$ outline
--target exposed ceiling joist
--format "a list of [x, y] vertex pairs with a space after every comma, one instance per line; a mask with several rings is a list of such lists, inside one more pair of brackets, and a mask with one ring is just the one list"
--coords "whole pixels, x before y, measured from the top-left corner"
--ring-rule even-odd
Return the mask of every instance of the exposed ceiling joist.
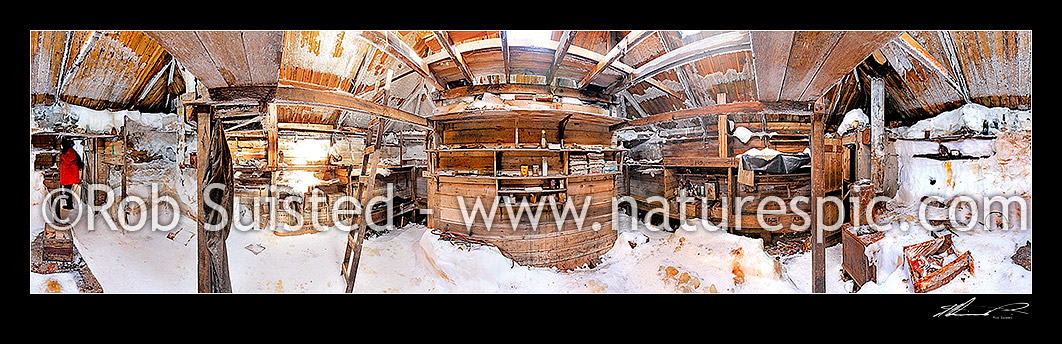
[[446, 31], [432, 31], [439, 43], [455, 63], [462, 74], [469, 84], [473, 84], [475, 80], [473, 75], [461, 55], [453, 46], [453, 42], [449, 35]]
[[[686, 69], [682, 66], [676, 66], [676, 73], [686, 95], [686, 98], [693, 107], [703, 106], [700, 101], [696, 96], [690, 84]], [[666, 53], [671, 51], [679, 47], [677, 42], [669, 35], [663, 32], [658, 32], [657, 36], [661, 41]]]
[[277, 86], [275, 90], [275, 102], [283, 104], [299, 104], [323, 106], [372, 115], [391, 119], [424, 127], [428, 126], [427, 119], [416, 114], [357, 98], [346, 92], [331, 91], [284, 86]]
[[55, 88], [57, 90], [55, 99], [58, 101], [62, 95], [61, 91], [64, 85], [64, 74], [66, 70], [66, 62], [68, 57], [73, 35], [73, 31], [66, 31], [66, 41], [64, 45], [64, 49], [62, 58], [59, 70], [59, 74], [57, 78], [57, 84]]
[[734, 31], [705, 38], [671, 51], [648, 62], [631, 72], [625, 80], [617, 83], [605, 91], [610, 94], [620, 90], [624, 90], [669, 69], [679, 66], [704, 58], [721, 54], [751, 49], [750, 39], [748, 31]]
[[445, 88], [432, 73], [427, 64], [412, 48], [393, 33], [389, 31], [360, 31], [356, 37], [365, 40], [371, 45], [393, 57], [414, 70], [425, 79], [437, 90], [444, 90]]
[[917, 60], [929, 69], [933, 71], [941, 77], [961, 95], [966, 102], [970, 102], [969, 96], [959, 84], [941, 64], [935, 59], [907, 32], [902, 32], [899, 37], [899, 41], [903, 43], [899, 45]]
[[510, 67], [510, 58], [507, 31], [502, 30], [500, 33], [500, 40], [502, 52], [502, 56], [504, 76], [504, 83], [509, 83]]
[[[165, 73], [172, 71], [172, 66], [176, 60], [171, 58], [168, 64], [164, 67], [159, 69], [151, 79], [142, 86], [142, 89], [136, 100], [133, 102], [134, 104], [138, 103], [144, 99], [161, 77]], [[172, 73], [170, 77], [172, 80]]]
[[552, 86], [555, 74], [572, 44], [572, 39], [576, 31], [562, 31], [558, 44], [555, 50], [554, 58], [546, 76], [546, 84]]
[[639, 43], [653, 32], [644, 30], [630, 32], [600, 60], [592, 71], [580, 81], [577, 87], [581, 89], [585, 87], [602, 73], [606, 69], [610, 67], [622, 54]]
[[647, 117], [648, 115], [640, 106], [638, 102], [634, 98], [632, 94], [627, 90], [623, 90], [620, 94], [625, 98], [634, 109], [638, 112], [639, 116], [637, 118]]
[[[83, 42], [75, 59], [66, 70], [63, 82], [64, 88], [69, 82], [70, 78], [77, 72], [79, 67], [95, 44], [98, 39], [102, 34], [102, 31], [92, 31], [87, 40]], [[55, 93], [59, 95], [63, 94], [64, 89], [60, 89]]]

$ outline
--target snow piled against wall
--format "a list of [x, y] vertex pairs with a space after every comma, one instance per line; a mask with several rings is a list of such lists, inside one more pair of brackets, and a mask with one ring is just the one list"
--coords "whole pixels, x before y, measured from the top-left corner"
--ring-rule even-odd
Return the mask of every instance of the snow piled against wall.
[[975, 103], [971, 103], [954, 110], [948, 111], [927, 119], [918, 122], [911, 126], [892, 129], [895, 134], [902, 138], [924, 138], [926, 130], [930, 131], [931, 137], [936, 137], [956, 134], [964, 129], [981, 134], [987, 121], [989, 134], [999, 134], [1002, 130], [1017, 131], [1031, 131], [1032, 127], [1031, 110], [1022, 111], [999, 107], [990, 108]]
[[869, 117], [860, 109], [853, 109], [846, 113], [837, 129], [837, 135], [843, 135], [849, 131], [857, 128], [867, 126], [869, 123]]

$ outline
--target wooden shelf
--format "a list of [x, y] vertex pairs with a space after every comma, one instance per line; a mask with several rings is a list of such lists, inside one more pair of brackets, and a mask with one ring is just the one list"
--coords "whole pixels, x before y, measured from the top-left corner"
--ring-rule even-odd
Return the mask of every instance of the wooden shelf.
[[496, 192], [500, 194], [521, 193], [539, 193], [562, 192], [566, 192], [567, 190], [565, 187], [560, 189], [551, 189], [533, 190], [535, 191], [529, 190], [516, 189], [510, 190], [499, 190]]
[[622, 173], [620, 172], [611, 172], [607, 173], [582, 174], [578, 175], [560, 175], [538, 176], [482, 176], [484, 175], [476, 176], [468, 176], [456, 175], [452, 176], [448, 175], [433, 175], [437, 177], [464, 178], [475, 179], [504, 180], [534, 179], [548, 179], [571, 178], [616, 175]]
[[515, 118], [535, 120], [560, 120], [569, 116], [572, 121], [608, 125], [613, 125], [628, 122], [625, 119], [587, 112], [574, 110], [554, 109], [542, 109], [513, 108], [509, 109], [491, 109], [464, 111], [458, 111], [428, 116], [427, 119], [437, 121], [460, 120], [496, 120], [500, 117], [509, 118]]
[[464, 148], [442, 149], [426, 149], [425, 152], [459, 152], [482, 151], [511, 151], [534, 152], [605, 152], [628, 151], [630, 150], [626, 148], [603, 148], [599, 150], [591, 149], [574, 149], [570, 148], [560, 149], [524, 148], [507, 148], [500, 147], [496, 148]]

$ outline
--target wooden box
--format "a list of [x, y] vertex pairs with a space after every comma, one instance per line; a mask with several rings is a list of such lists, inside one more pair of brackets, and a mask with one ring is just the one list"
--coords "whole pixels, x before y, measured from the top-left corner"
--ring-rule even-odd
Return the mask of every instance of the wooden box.
[[841, 229], [843, 255], [842, 258], [842, 270], [855, 281], [857, 289], [867, 282], [870, 281], [876, 282], [876, 267], [866, 256], [864, 252], [867, 246], [882, 239], [883, 233], [876, 231], [868, 232], [862, 235], [857, 234], [860, 227]]
[[74, 250], [72, 235], [69, 230], [56, 230], [50, 227], [45, 228], [45, 233], [42, 245], [42, 259], [48, 261], [54, 261], [73, 262]]

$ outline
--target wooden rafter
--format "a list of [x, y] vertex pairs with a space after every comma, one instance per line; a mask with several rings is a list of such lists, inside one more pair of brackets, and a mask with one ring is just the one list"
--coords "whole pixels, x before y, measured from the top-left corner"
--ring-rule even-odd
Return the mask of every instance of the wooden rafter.
[[[93, 31], [87, 40], [83, 42], [75, 59], [67, 69], [64, 75], [64, 81], [62, 82], [63, 88], [68, 84], [70, 79], [75, 74], [89, 52], [95, 45], [96, 42], [103, 32], [101, 31]], [[57, 95], [61, 95], [63, 93], [63, 89], [58, 89], [56, 93]]]
[[941, 63], [934, 59], [908, 32], [904, 32], [899, 35], [900, 46], [917, 60], [928, 68], [932, 70], [941, 77], [956, 91], [961, 95], [966, 102], [970, 102], [969, 96], [955, 79], [950, 74]]
[[547, 85], [552, 85], [555, 74], [571, 46], [573, 37], [576, 31], [562, 31], [558, 45], [555, 52], [553, 61], [547, 73], [545, 81]]
[[581, 89], [586, 87], [606, 69], [610, 67], [621, 55], [634, 46], [653, 33], [652, 31], [641, 30], [630, 32], [599, 61], [592, 71], [583, 78], [576, 87]]
[[500, 33], [500, 40], [502, 52], [502, 56], [504, 76], [504, 82], [507, 83], [509, 82], [510, 68], [510, 60], [508, 40], [508, 36], [506, 31], [502, 30]]
[[453, 60], [469, 84], [473, 84], [475, 79], [469, 68], [461, 55], [453, 46], [453, 42], [449, 35], [446, 31], [432, 31], [442, 47]]
[[631, 107], [633, 107], [639, 114], [638, 118], [644, 118], [649, 116], [640, 106], [638, 102], [634, 99], [632, 94], [628, 90], [624, 90], [619, 93], [626, 99], [626, 100], [630, 102]]
[[285, 86], [276, 87], [274, 100], [278, 103], [314, 105], [336, 108], [343, 110], [357, 112], [391, 119], [424, 127], [428, 126], [427, 119], [418, 115], [365, 100], [357, 98], [350, 93]]
[[64, 44], [64, 49], [60, 67], [58, 72], [59, 74], [56, 80], [57, 85], [55, 86], [56, 92], [55, 100], [58, 102], [62, 95], [61, 91], [64, 86], [64, 75], [66, 67], [66, 61], [68, 57], [71, 43], [72, 41], [73, 31], [66, 31], [66, 40]]
[[[676, 66], [676, 73], [682, 86], [687, 99], [693, 107], [698, 107], [702, 105], [698, 98], [696, 97], [690, 84], [686, 69], [682, 66]], [[665, 49], [665, 53], [669, 52], [679, 47], [678, 43], [669, 35], [658, 31], [657, 36], [660, 40], [662, 45]]]
[[356, 37], [365, 40], [371, 45], [380, 50], [393, 57], [411, 68], [425, 79], [437, 90], [444, 90], [445, 88], [434, 75], [425, 62], [413, 49], [396, 35], [389, 31], [361, 31]]
[[612, 93], [629, 88], [634, 85], [647, 80], [656, 75], [669, 69], [679, 66], [704, 58], [721, 54], [751, 49], [750, 39], [748, 31], [734, 31], [713, 36], [697, 41], [666, 53], [644, 64], [630, 73], [626, 79], [606, 89], [606, 93]]
[[781, 114], [804, 115], [811, 115], [812, 113], [808, 108], [808, 103], [804, 102], [764, 102], [754, 101], [711, 105], [694, 108], [672, 111], [653, 115], [633, 120], [628, 123], [632, 126], [637, 126], [668, 121], [692, 118], [712, 115], [731, 114], [759, 114], [764, 113]]
[[[168, 72], [172, 70], [172, 66], [175, 62], [175, 60], [171, 58], [167, 65], [162, 68], [147, 82], [143, 85], [140, 93], [136, 100], [132, 104], [136, 104], [142, 101], [151, 90], [155, 84], [156, 84], [163, 74]], [[172, 79], [172, 73], [169, 78]], [[169, 84], [167, 82], [167, 87]]]

